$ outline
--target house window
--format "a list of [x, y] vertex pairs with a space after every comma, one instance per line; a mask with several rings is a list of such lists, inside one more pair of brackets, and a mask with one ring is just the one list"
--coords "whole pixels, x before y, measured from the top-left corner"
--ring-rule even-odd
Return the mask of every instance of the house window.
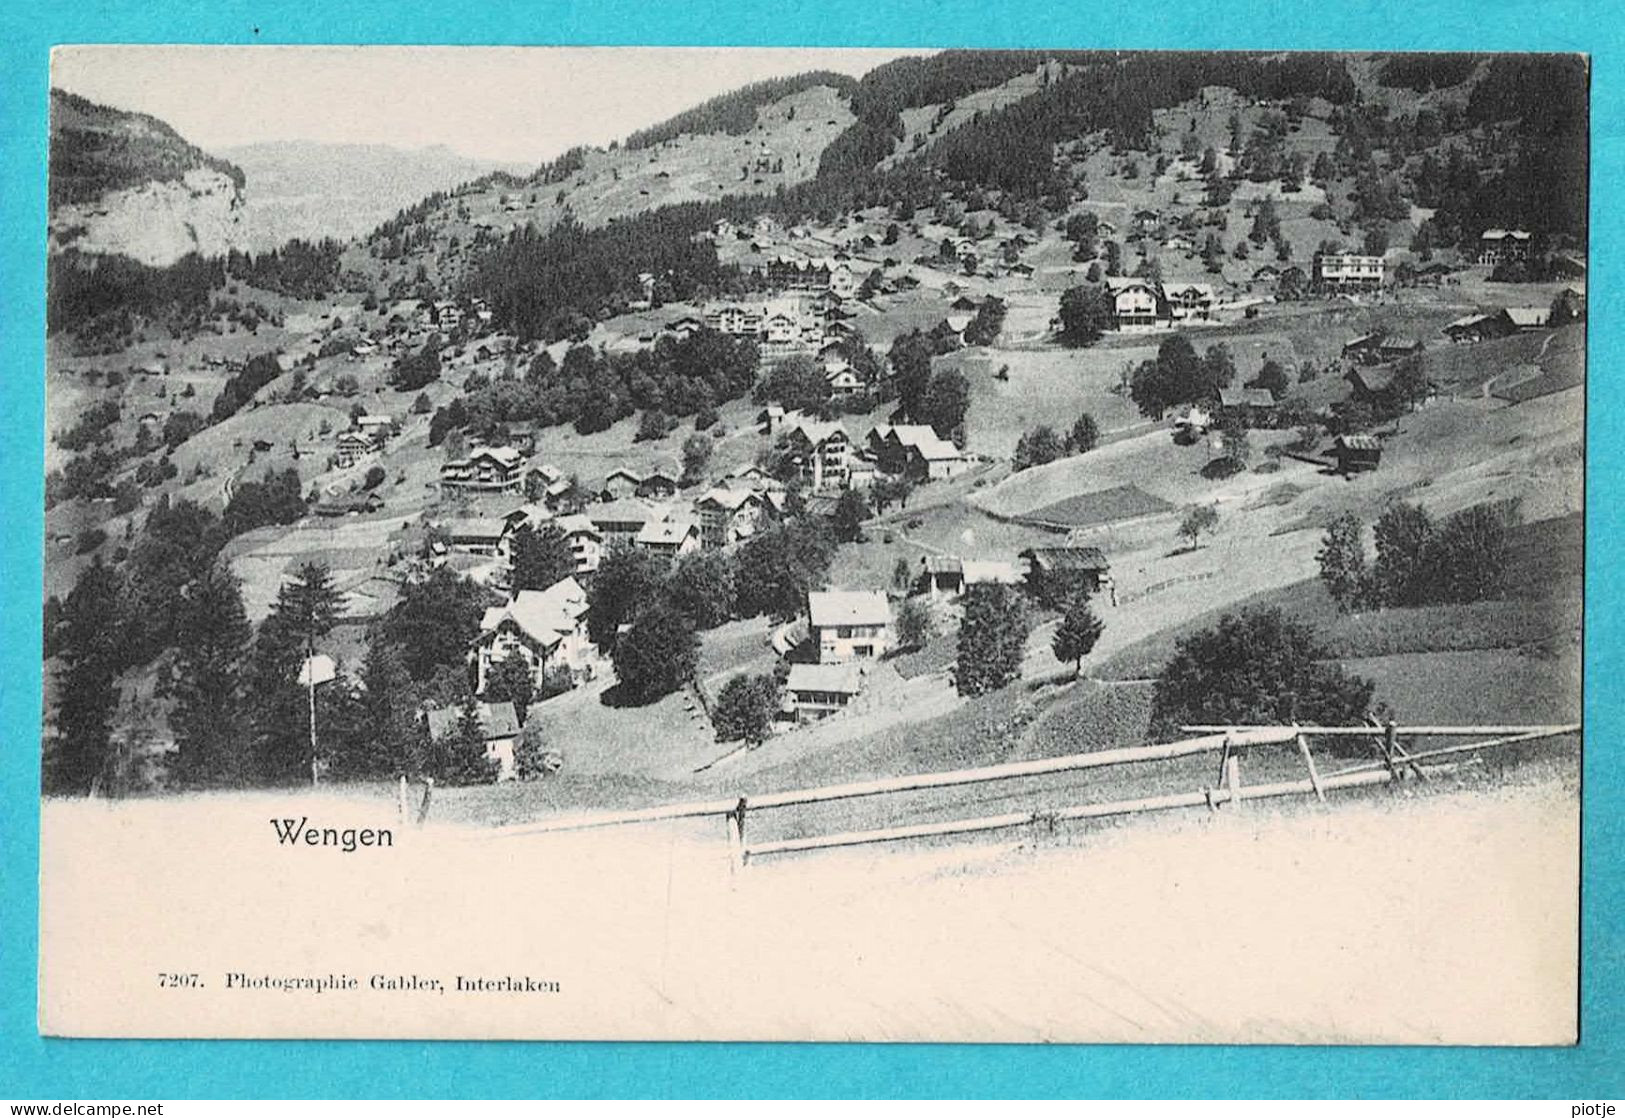
[[847, 626], [842, 626], [837, 629], [837, 637], [840, 639], [850, 639], [854, 635], [854, 631], [853, 627]]

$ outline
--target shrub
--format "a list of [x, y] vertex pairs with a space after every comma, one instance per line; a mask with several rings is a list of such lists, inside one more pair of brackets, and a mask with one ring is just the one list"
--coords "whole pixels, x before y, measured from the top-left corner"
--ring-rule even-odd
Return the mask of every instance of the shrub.
[[755, 675], [735, 675], [723, 686], [713, 706], [712, 717], [718, 742], [744, 740], [752, 744], [759, 744], [769, 735], [780, 701], [780, 682], [771, 672]]
[[1255, 609], [1222, 616], [1216, 627], [1182, 638], [1154, 687], [1152, 727], [1155, 736], [1175, 736], [1182, 724], [1347, 724], [1362, 721], [1370, 706], [1374, 685], [1327, 661], [1327, 653], [1304, 624], [1285, 618], [1278, 609]]

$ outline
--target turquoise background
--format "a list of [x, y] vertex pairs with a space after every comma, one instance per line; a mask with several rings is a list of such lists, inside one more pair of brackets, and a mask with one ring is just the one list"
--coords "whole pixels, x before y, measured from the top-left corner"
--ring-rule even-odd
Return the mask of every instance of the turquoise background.
[[[1619, 287], [1622, 61], [1619, 4], [1573, 2], [1279, 2], [1175, 4], [818, 2], [814, 4], [637, 2], [521, 4], [499, 0], [429, 6], [401, 2], [43, 3], [14, 0], [0, 12], [0, 433], [0, 571], [0, 728], [0, 1098], [700, 1096], [1479, 1097], [1618, 1098], [1625, 1093], [1621, 860], [1620, 652], [1620, 504], [1615, 498], [1625, 426]], [[35, 1028], [37, 818], [42, 507], [46, 114], [49, 47], [67, 42], [779, 45], [1584, 51], [1593, 58], [1593, 156], [1588, 519], [1584, 927], [1582, 1043], [1575, 1049], [1534, 1050], [1133, 1047], [73, 1041], [40, 1039]]]

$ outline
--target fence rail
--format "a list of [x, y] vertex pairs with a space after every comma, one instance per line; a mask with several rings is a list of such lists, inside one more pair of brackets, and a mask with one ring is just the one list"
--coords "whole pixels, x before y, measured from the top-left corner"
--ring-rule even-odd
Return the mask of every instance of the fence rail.
[[[1168, 744], [1114, 749], [1044, 759], [763, 794], [666, 805], [635, 810], [574, 815], [494, 829], [489, 837], [506, 838], [685, 819], [721, 817], [726, 821], [729, 846], [737, 865], [768, 855], [1030, 827], [1056, 828], [1057, 823], [1182, 808], [1238, 808], [1248, 800], [1311, 794], [1324, 802], [1328, 790], [1381, 785], [1412, 773], [1419, 779], [1458, 767], [1445, 759], [1501, 746], [1579, 733], [1579, 724], [1455, 726], [1401, 726], [1389, 724], [1359, 726], [1182, 726], [1197, 736]], [[1219, 782], [1216, 787], [1148, 797], [770, 841], [746, 845], [747, 817], [752, 812], [937, 789], [984, 785], [996, 782], [1170, 760], [1218, 752]], [[1249, 748], [1273, 745], [1294, 745], [1304, 761], [1307, 779], [1249, 786], [1242, 783], [1240, 757]], [[1311, 738], [1368, 737], [1372, 739], [1375, 758], [1322, 775], [1310, 746]], [[1481, 740], [1412, 753], [1399, 739], [1475, 737]]]

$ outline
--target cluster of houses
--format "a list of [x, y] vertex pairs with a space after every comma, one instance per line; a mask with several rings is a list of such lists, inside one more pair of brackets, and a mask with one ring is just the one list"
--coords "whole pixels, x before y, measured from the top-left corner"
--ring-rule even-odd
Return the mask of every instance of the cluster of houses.
[[854, 438], [839, 420], [821, 420], [795, 412], [786, 412], [775, 404], [757, 415], [762, 433], [782, 439], [802, 482], [814, 491], [866, 488], [880, 475], [901, 476], [917, 483], [955, 478], [974, 465], [975, 460], [928, 425], [879, 424], [871, 428], [861, 442]]
[[[817, 721], [846, 709], [863, 691], [867, 665], [885, 654], [895, 644], [891, 604], [886, 595], [876, 591], [831, 590], [809, 592], [807, 602], [807, 643], [814, 661], [790, 665], [781, 718], [794, 723]], [[938, 605], [958, 601], [969, 587], [980, 584], [1024, 585], [1061, 577], [1093, 594], [1111, 588], [1110, 566], [1100, 549], [1083, 545], [1027, 548], [1014, 560], [980, 560], [938, 555], [924, 556], [910, 592]]]
[[1583, 318], [1585, 314], [1585, 293], [1577, 287], [1570, 287], [1561, 292], [1551, 306], [1515, 306], [1471, 314], [1454, 320], [1441, 329], [1453, 343], [1463, 344], [1504, 337], [1519, 333], [1543, 329], [1551, 325], [1551, 316], [1554, 306], [1564, 308], [1569, 319]]
[[1127, 333], [1166, 329], [1178, 324], [1215, 321], [1216, 296], [1213, 287], [1206, 283], [1157, 282], [1137, 277], [1109, 277], [1106, 281], [1108, 293], [1112, 300], [1114, 325], [1118, 331]]

